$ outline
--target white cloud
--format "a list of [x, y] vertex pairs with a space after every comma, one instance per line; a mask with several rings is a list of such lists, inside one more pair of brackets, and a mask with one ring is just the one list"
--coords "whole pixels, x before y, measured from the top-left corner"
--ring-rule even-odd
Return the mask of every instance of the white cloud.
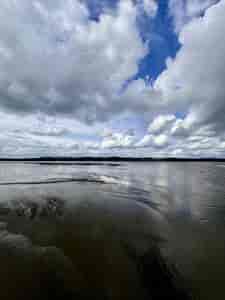
[[[222, 152], [223, 146], [224, 136], [224, 132], [219, 134], [212, 130], [212, 126], [208, 125], [196, 126], [190, 126], [191, 124], [188, 118], [182, 119], [177, 118], [174, 116], [168, 117], [168, 115], [160, 115], [151, 122], [149, 128], [154, 124], [153, 129], [149, 134], [149, 129], [146, 133], [135, 145], [135, 147], [140, 148], [147, 148], [153, 156], [161, 155], [170, 156], [222, 156], [225, 154]], [[164, 122], [165, 120], [166, 120], [170, 122]], [[153, 133], [155, 127], [156, 131]]]
[[225, 43], [223, 43], [225, 15], [225, 2], [224, 0], [208, 9], [203, 17], [195, 19], [183, 28], [179, 36], [182, 47], [178, 52], [174, 60], [169, 62], [167, 68], [158, 78], [155, 84], [155, 89], [161, 92], [161, 97], [167, 101], [170, 106], [182, 108], [182, 110], [188, 109], [188, 113], [186, 121], [190, 127], [195, 126], [211, 125], [220, 130], [225, 131], [224, 115], [225, 111], [225, 100], [224, 102], [225, 92], [224, 80], [225, 74]]
[[151, 144], [152, 139], [152, 135], [146, 134], [141, 140], [136, 143], [136, 147], [143, 147], [150, 146]]
[[160, 132], [166, 128], [169, 125], [176, 119], [174, 115], [158, 115], [153, 121], [148, 128], [148, 131], [155, 134]]
[[157, 0], [143, 0], [143, 6], [145, 11], [149, 16], [154, 17], [156, 14], [158, 9], [158, 5], [156, 1]]
[[165, 134], [161, 134], [153, 137], [153, 142], [154, 146], [159, 147], [163, 147], [168, 144], [168, 136], [165, 135]]
[[136, 138], [133, 132], [133, 131], [128, 130], [127, 132], [121, 133], [115, 132], [117, 133], [112, 133], [105, 135], [104, 136], [102, 141], [100, 145], [100, 147], [104, 149], [107, 148], [128, 148], [135, 145], [136, 139]]
[[171, 152], [171, 156], [173, 156], [178, 157], [183, 155], [184, 153], [183, 154], [183, 149], [182, 148], [178, 148], [176, 149]]
[[223, 143], [222, 141], [219, 147], [225, 150], [225, 141]]
[[[118, 151], [166, 155], [224, 155], [225, 125], [224, 119], [225, 109], [225, 57], [224, 28], [225, 18], [225, 0], [221, 0], [218, 4], [211, 6], [214, 1], [185, 1], [187, 6], [175, 16], [175, 22], [180, 22], [178, 34], [181, 47], [174, 59], [168, 59], [166, 68], [152, 86], [140, 78], [129, 83], [126, 89], [121, 91], [124, 82], [138, 71], [138, 62], [146, 55], [146, 47], [141, 39], [136, 22], [136, 18], [140, 5], [135, 6], [132, 1], [121, 1], [115, 10], [102, 13], [98, 22], [89, 20], [89, 13], [83, 2], [67, 0], [42, 0], [34, 2], [26, 0], [20, 3], [12, 0], [1, 0], [0, 7], [0, 134], [1, 156], [23, 154], [43, 155], [85, 153], [92, 150], [101, 153], [105, 151]], [[135, 135], [133, 130], [104, 130], [107, 126], [107, 121], [124, 114], [141, 115], [146, 123], [151, 122], [141, 138]], [[182, 112], [187, 116], [183, 119], [175, 118], [176, 112]], [[174, 4], [174, 8], [179, 9], [178, 1], [171, 0], [170, 5]], [[153, 1], [141, 1], [142, 8]], [[204, 12], [204, 16], [198, 17]]]
[[189, 135], [191, 131], [190, 132], [190, 128], [187, 125], [184, 120], [180, 119], [177, 119], [174, 123], [171, 129], [171, 134], [175, 136], [179, 136], [184, 137]]
[[191, 21], [193, 18], [201, 16], [205, 11], [207, 9], [218, 1], [219, 0], [187, 0], [189, 1], [183, 0], [169, 0], [169, 7], [170, 13], [174, 20], [174, 23], [176, 32], [180, 31], [184, 25]]
[[2, 0], [0, 4], [0, 106], [6, 110], [19, 113], [28, 113], [41, 112], [47, 114], [62, 114], [72, 116], [85, 122], [94, 122], [108, 119], [112, 116], [128, 109], [133, 110], [132, 102], [128, 107], [126, 102], [120, 102], [119, 92], [124, 82], [137, 72], [139, 60], [145, 56], [146, 48], [142, 41], [136, 24], [137, 8], [131, 1], [121, 1], [115, 11], [108, 11], [101, 15], [98, 22], [89, 19], [89, 13], [84, 3], [77, 0], [65, 0], [33, 1], [25, 0], [21, 2], [10, 0]]

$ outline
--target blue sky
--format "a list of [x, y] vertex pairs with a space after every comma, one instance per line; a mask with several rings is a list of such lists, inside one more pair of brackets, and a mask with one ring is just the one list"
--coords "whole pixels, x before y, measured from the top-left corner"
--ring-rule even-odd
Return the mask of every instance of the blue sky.
[[225, 21], [225, 0], [102, 0], [74, 0], [24, 1], [20, 3], [9, 0], [3, 0], [0, 4], [0, 141], [1, 145], [0, 156], [75, 155], [106, 155], [165, 156], [183, 156], [198, 157], [213, 156], [224, 157], [225, 143], [225, 92], [224, 88], [225, 52], [223, 25]]
[[[129, 80], [140, 78], [145, 78], [148, 76], [154, 81], [157, 77], [166, 67], [165, 60], [166, 62], [167, 57], [175, 57], [176, 53], [180, 46], [177, 35], [174, 31], [173, 19], [169, 12], [168, 5], [168, 1], [162, 0], [158, 0], [158, 9], [156, 14], [154, 18], [151, 17], [142, 10], [137, 19], [137, 25], [141, 36], [144, 42], [149, 43], [149, 52], [144, 58], [140, 60], [138, 72], [131, 78]], [[102, 0], [104, 1], [96, 0], [87, 0], [87, 4], [89, 9], [90, 14], [90, 18], [96, 21], [99, 21], [100, 16], [108, 9], [112, 10], [116, 8], [118, 4], [118, 0]]]
[[174, 58], [180, 46], [177, 35], [175, 34], [173, 26], [173, 20], [169, 13], [167, 1], [158, 1], [158, 10], [156, 15], [154, 18], [150, 18], [147, 14], [142, 15], [138, 18], [138, 22], [140, 33], [144, 40], [148, 41], [149, 45], [149, 52], [144, 59], [141, 60], [139, 64], [139, 70], [135, 77], [136, 78], [149, 76], [154, 81], [158, 76], [166, 67], [166, 59], [170, 57]]

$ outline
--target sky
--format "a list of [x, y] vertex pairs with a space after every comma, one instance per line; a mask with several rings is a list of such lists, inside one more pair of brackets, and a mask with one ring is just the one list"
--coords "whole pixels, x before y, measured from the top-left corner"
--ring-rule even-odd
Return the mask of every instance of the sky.
[[0, 0], [0, 157], [74, 156], [101, 155], [171, 157], [225, 157], [225, 0], [58, 0]]

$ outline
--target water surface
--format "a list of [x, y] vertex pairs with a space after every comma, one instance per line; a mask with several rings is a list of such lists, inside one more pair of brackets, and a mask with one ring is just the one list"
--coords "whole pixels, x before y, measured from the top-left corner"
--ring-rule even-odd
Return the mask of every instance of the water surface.
[[[225, 299], [225, 165], [213, 162], [156, 162], [108, 164], [96, 163], [63, 163], [45, 164], [0, 163], [0, 280], [1, 284], [0, 295], [2, 299], [21, 299], [19, 297], [37, 299], [93, 299], [169, 299], [170, 291], [173, 299], [184, 299], [183, 291], [189, 291], [196, 299]], [[167, 296], [161, 290], [167, 290]]]

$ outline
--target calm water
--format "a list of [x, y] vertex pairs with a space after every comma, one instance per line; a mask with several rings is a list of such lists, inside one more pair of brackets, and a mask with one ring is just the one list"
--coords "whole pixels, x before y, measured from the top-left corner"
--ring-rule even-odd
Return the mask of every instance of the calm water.
[[[65, 298], [70, 299], [168, 299], [162, 296], [157, 298], [157, 284], [160, 276], [152, 259], [150, 263], [144, 262], [145, 268], [140, 267], [143, 258], [157, 248], [163, 261], [180, 275], [177, 285], [190, 291], [198, 299], [225, 299], [225, 165], [218, 163], [162, 162], [152, 163], [124, 163], [114, 165], [42, 164], [1, 163], [0, 169], [0, 299], [61, 299]], [[149, 290], [153, 292], [152, 298], [149, 297]]]

